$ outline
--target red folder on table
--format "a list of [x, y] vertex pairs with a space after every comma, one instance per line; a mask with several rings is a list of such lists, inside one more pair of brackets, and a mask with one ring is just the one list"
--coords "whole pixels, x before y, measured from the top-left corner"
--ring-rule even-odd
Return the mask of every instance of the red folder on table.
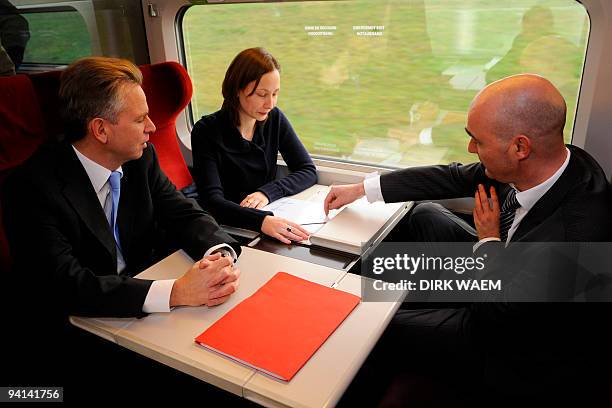
[[353, 310], [361, 300], [358, 296], [305, 280], [284, 272], [279, 272], [251, 296], [240, 303], [194, 340], [201, 345], [281, 380], [289, 381]]

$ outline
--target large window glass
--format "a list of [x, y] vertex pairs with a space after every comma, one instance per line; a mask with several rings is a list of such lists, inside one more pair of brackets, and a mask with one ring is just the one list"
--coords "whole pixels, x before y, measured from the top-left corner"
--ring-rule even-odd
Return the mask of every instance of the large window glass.
[[186, 64], [194, 84], [192, 111], [195, 119], [219, 109], [222, 103], [221, 86], [225, 71], [234, 56], [243, 49], [256, 46], [266, 47], [281, 63], [281, 89], [278, 105], [285, 112], [302, 141], [313, 156], [394, 167], [476, 160], [467, 150], [468, 138], [463, 129], [470, 100], [488, 83], [511, 74], [529, 72], [540, 74], [550, 79], [561, 91], [568, 103], [568, 118], [564, 137], [570, 142], [590, 21], [585, 9], [573, 0], [519, 0], [508, 2], [489, 0], [350, 0], [346, 1], [317, 1], [253, 4], [216, 4], [192, 6], [185, 13], [182, 24]]

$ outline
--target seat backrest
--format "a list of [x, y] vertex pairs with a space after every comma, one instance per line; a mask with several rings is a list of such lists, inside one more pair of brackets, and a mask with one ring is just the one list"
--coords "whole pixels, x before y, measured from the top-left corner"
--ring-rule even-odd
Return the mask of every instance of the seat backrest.
[[182, 189], [194, 183], [180, 149], [176, 131], [176, 118], [184, 109], [190, 101], [192, 94], [192, 83], [185, 69], [179, 64], [175, 62], [165, 62], [157, 64], [140, 66], [143, 76], [143, 89], [146, 95], [149, 108], [150, 116], [157, 129], [150, 139], [154, 145], [158, 154], [161, 168], [175, 185], [178, 189]]
[[64, 132], [60, 109], [60, 105], [58, 101], [58, 97], [60, 82], [62, 71], [55, 70], [42, 73], [29, 75], [31, 81], [40, 107], [42, 107], [42, 115], [48, 139], [49, 138], [56, 138]]
[[47, 135], [44, 125], [41, 112], [33, 86], [28, 77], [23, 75], [8, 77], [0, 77], [0, 270], [7, 271], [10, 267], [10, 260], [7, 242], [2, 225], [2, 188], [6, 178], [14, 168], [26, 160], [46, 139]]

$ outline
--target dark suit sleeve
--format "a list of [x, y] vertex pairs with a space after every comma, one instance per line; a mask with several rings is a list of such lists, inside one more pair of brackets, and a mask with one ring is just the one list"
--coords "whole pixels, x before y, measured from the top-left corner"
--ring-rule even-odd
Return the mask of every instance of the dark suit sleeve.
[[155, 150], [151, 149], [151, 159], [148, 163], [149, 183], [153, 203], [155, 218], [168, 233], [170, 238], [175, 245], [183, 249], [194, 259], [200, 259], [210, 247], [224, 243], [231, 245], [239, 256], [241, 250], [240, 245], [219, 227], [214, 218], [204, 211], [200, 207], [193, 199], [189, 199], [177, 190], [160, 168]]
[[152, 281], [140, 280], [118, 274], [109, 261], [106, 275], [98, 276], [89, 268], [81, 263], [72, 243], [78, 228], [71, 228], [80, 222], [72, 212], [65, 209], [61, 202], [60, 192], [52, 186], [48, 187], [34, 180], [41, 175], [23, 175], [15, 174], [7, 183], [3, 192], [4, 220], [12, 257], [15, 263], [13, 273], [11, 277], [12, 289], [21, 293], [19, 308], [32, 307], [36, 313], [44, 312], [50, 314], [128, 317], [143, 316], [142, 307]]
[[385, 202], [392, 202], [447, 199], [473, 196], [479, 183], [483, 183], [487, 189], [491, 184], [499, 190], [499, 183], [485, 176], [483, 164], [477, 163], [465, 165], [457, 163], [452, 163], [448, 165], [428, 166], [408, 168], [391, 172], [381, 176], [380, 181], [382, 194]]
[[316, 168], [308, 153], [299, 139], [285, 115], [279, 110], [280, 119], [279, 136], [279, 149], [282, 156], [288, 167], [290, 174], [278, 180], [272, 181], [257, 189], [262, 192], [269, 198], [270, 202], [274, 201], [285, 196], [296, 194], [315, 184], [317, 180]]
[[268, 215], [273, 215], [272, 212], [243, 207], [233, 201], [226, 199], [220, 177], [216, 154], [218, 147], [215, 143], [211, 143], [206, 136], [205, 131], [199, 126], [195, 126], [192, 132], [193, 166], [193, 174], [201, 200], [207, 209], [211, 211], [219, 222], [224, 224], [260, 231], [264, 218]]

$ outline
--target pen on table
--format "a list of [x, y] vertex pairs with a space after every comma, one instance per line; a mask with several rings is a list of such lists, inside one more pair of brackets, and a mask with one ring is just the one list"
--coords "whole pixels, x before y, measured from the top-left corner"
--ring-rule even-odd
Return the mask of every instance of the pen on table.
[[315, 225], [320, 225], [325, 224], [330, 220], [329, 216], [326, 216], [324, 221], [320, 222], [304, 223], [299, 225], [302, 225], [300, 226]]

